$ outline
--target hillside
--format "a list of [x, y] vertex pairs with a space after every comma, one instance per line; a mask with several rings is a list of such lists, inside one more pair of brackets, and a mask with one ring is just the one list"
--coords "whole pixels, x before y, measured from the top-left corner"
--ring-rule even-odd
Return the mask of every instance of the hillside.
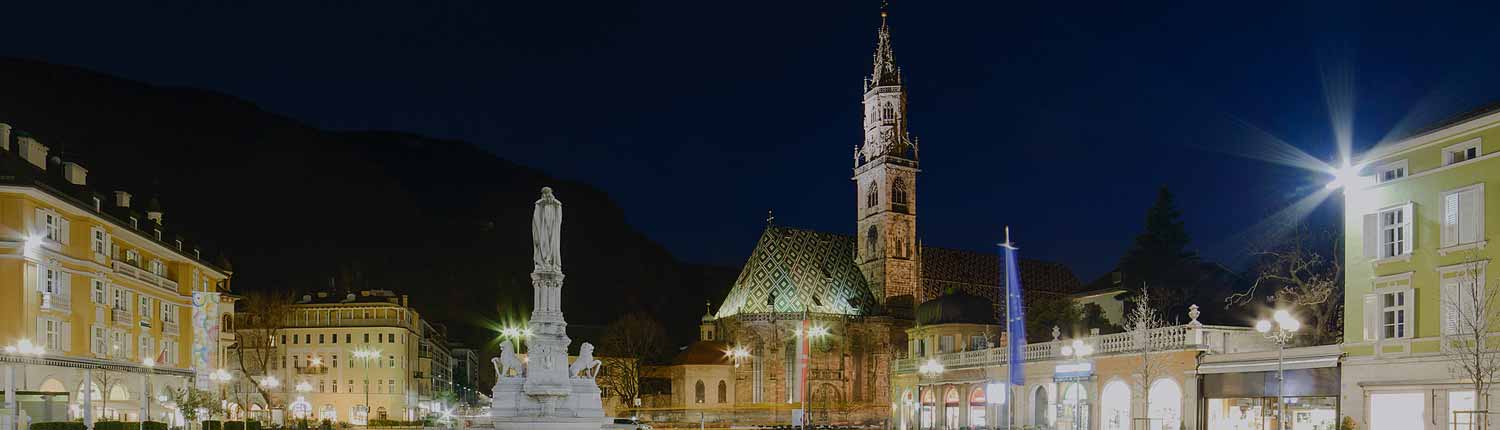
[[733, 279], [733, 270], [685, 264], [628, 224], [626, 215], [605, 193], [589, 185], [561, 179], [506, 160], [470, 144], [391, 132], [335, 132], [320, 130], [233, 97], [200, 90], [149, 85], [75, 68], [16, 59], [0, 59], [0, 120], [32, 134], [59, 155], [90, 168], [90, 182], [109, 189], [124, 189], [143, 197], [158, 196], [166, 212], [165, 222], [202, 236], [211, 253], [224, 252], [234, 264], [236, 289], [388, 288], [408, 295], [427, 318], [447, 324], [454, 338], [479, 346], [494, 337], [484, 326], [496, 320], [518, 321], [529, 314], [530, 207], [542, 186], [552, 186], [565, 207], [562, 250], [567, 276], [564, 303], [570, 322], [583, 327], [602, 325], [628, 309], [642, 309], [657, 315], [677, 339], [692, 339], [705, 297], [717, 297]]

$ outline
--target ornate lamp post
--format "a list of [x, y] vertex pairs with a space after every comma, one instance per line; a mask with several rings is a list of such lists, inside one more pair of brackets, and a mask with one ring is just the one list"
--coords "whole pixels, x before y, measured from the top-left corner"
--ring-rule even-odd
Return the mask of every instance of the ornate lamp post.
[[[800, 333], [807, 337], [808, 345], [808, 362], [807, 366], [811, 367], [811, 359], [813, 352], [814, 345], [813, 341], [820, 338], [828, 336], [830, 333], [826, 326], [812, 326], [804, 333]], [[803, 428], [809, 427], [811, 418], [807, 408], [808, 402], [807, 398], [810, 394], [810, 377], [804, 377], [802, 383], [802, 388], [803, 394], [801, 397], [803, 415]]]
[[1274, 322], [1262, 319], [1256, 323], [1255, 329], [1269, 339], [1276, 343], [1278, 347], [1278, 365], [1277, 369], [1278, 391], [1277, 395], [1278, 405], [1278, 427], [1283, 428], [1287, 427], [1286, 415], [1284, 399], [1284, 347], [1293, 337], [1295, 332], [1300, 329], [1300, 322], [1291, 316], [1287, 310], [1276, 310], [1273, 315]]
[[364, 404], [360, 406], [364, 425], [368, 425], [370, 408], [369, 383], [369, 365], [371, 360], [377, 360], [382, 355], [380, 350], [361, 349], [353, 352], [354, 357], [360, 359], [365, 369], [364, 388], [365, 396], [365, 400]]

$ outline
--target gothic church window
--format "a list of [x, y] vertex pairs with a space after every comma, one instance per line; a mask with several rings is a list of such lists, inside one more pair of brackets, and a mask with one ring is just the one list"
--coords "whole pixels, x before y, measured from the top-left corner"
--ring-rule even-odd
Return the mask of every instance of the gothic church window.
[[727, 385], [725, 380], [719, 380], [717, 388], [717, 403], [727, 403]]
[[872, 225], [869, 228], [867, 232], [867, 254], [871, 257], [876, 257], [877, 249], [878, 232], [877, 227]]
[[895, 111], [893, 107], [890, 103], [886, 103], [883, 107], [881, 113], [881, 120], [889, 120], [894, 119], [895, 115]]
[[705, 402], [705, 384], [700, 380], [695, 383], [695, 402], [700, 404]]
[[878, 203], [878, 185], [873, 181], [868, 185], [866, 194], [867, 196], [867, 208], [871, 208], [875, 207]]
[[903, 178], [896, 178], [892, 186], [892, 204], [895, 211], [902, 212], [907, 212], [908, 198], [908, 192], [907, 187]]

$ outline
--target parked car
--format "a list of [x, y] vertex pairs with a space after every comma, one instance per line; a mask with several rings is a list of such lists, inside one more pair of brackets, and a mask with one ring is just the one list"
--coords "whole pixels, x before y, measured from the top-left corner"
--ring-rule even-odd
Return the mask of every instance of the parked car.
[[635, 417], [617, 417], [612, 419], [601, 427], [602, 430], [653, 430], [652, 426], [644, 423]]

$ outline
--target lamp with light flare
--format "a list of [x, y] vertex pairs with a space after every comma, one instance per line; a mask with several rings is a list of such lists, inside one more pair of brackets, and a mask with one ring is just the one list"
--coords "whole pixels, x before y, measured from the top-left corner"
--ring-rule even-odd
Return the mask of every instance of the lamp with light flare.
[[36, 355], [41, 355], [45, 353], [45, 348], [39, 345], [34, 344], [30, 339], [23, 338], [18, 341], [16, 345], [7, 346], [3, 349], [7, 353], [13, 354]]
[[945, 369], [943, 365], [935, 359], [930, 359], [918, 368], [919, 373], [925, 374], [930, 376], [942, 373]]
[[273, 389], [278, 387], [280, 383], [278, 379], [274, 376], [267, 376], [261, 380], [260, 385], [266, 388]]
[[1332, 168], [1327, 172], [1334, 177], [1324, 187], [1329, 190], [1335, 190], [1356, 184], [1359, 179], [1359, 172], [1364, 166], [1363, 164], [1357, 165], [1351, 165], [1347, 161], [1342, 163], [1340, 167]]

